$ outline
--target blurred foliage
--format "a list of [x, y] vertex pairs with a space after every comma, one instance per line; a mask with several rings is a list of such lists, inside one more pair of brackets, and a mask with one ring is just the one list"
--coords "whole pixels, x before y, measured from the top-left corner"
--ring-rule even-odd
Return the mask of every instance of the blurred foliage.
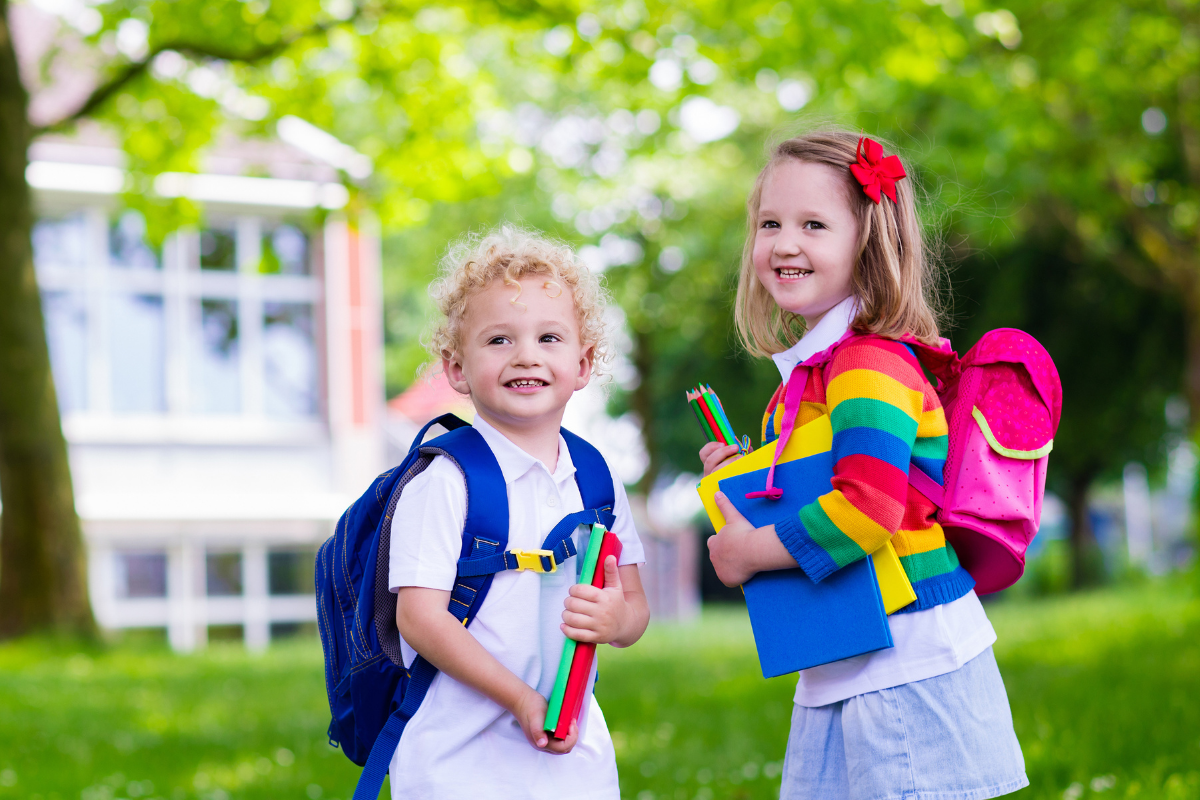
[[[776, 378], [772, 366], [740, 358], [731, 331], [732, 284], [744, 231], [744, 201], [769, 139], [827, 120], [893, 139], [928, 200], [925, 213], [932, 238], [945, 243], [948, 262], [979, 251], [1030, 252], [1023, 240], [1032, 225], [1053, 219], [1062, 233], [1053, 251], [1072, 255], [1079, 267], [1066, 279], [1050, 261], [1013, 298], [1038, 303], [1095, 267], [1110, 269], [1114, 297], [1130, 278], [1171, 290], [1191, 320], [1200, 317], [1195, 265], [1200, 108], [1194, 4], [1157, 1], [1019, 0], [999, 9], [978, 0], [893, 0], [823, 3], [621, 0], [557, 3], [461, 2], [428, 6], [383, 0], [271, 3], [266, 0], [116, 0], [96, 6], [104, 22], [88, 39], [111, 57], [110, 75], [144, 62], [150, 65], [98, 110], [129, 149], [138, 193], [157, 170], [192, 168], [198, 148], [224, 124], [244, 134], [270, 135], [275, 119], [294, 113], [335, 134], [375, 161], [370, 179], [345, 179], [355, 190], [354, 207], [372, 207], [385, 229], [389, 391], [403, 389], [424, 357], [416, 341], [429, 309], [423, 290], [445, 241], [466, 230], [518, 219], [586, 246], [590, 263], [605, 269], [627, 324], [636, 374], [614, 398], [615, 410], [632, 409], [644, 418], [652, 482], [659, 471], [695, 470], [697, 437], [679, 399], [685, 388], [703, 379], [721, 391], [738, 431], [753, 433]], [[1109, 373], [1092, 358], [1066, 371], [1067, 397], [1082, 395]], [[1144, 450], [1152, 430], [1104, 419], [1120, 428]], [[1100, 317], [1125, 314], [1093, 299], [1085, 310]], [[1150, 338], [1177, 335], [1175, 315]], [[1038, 318], [1033, 306], [1010, 309], [1012, 318]], [[195, 213], [177, 202], [171, 220]], [[1104, 470], [1128, 456], [1107, 454]]]
[[[329, 713], [324, 700], [320, 647], [313, 638], [277, 642], [265, 655], [250, 655], [238, 645], [217, 645], [200, 654], [180, 656], [146, 642], [84, 651], [37, 639], [0, 645], [0, 704], [6, 715], [0, 730], [0, 798], [63, 797], [198, 800], [304, 797], [322, 800], [350, 797], [359, 770], [324, 740]], [[1045, 798], [1106, 796], [1182, 800], [1200, 791], [1197, 761], [1200, 677], [1200, 609], [1192, 586], [1178, 580], [1037, 601], [1007, 600], [987, 604], [999, 638], [996, 649], [1032, 786], [1014, 797]], [[697, 623], [653, 626], [635, 647], [603, 650], [597, 692], [616, 746], [623, 798], [773, 798], [777, 794], [795, 679], [762, 680], [744, 607], [709, 608]]]

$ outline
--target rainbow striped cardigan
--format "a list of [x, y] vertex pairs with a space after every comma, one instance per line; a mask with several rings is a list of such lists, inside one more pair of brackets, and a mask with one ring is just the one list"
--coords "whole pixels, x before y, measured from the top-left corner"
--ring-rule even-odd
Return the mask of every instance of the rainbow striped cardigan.
[[[915, 467], [941, 484], [948, 443], [947, 423], [939, 399], [911, 349], [900, 342], [873, 339], [849, 341], [840, 347], [826, 366], [812, 369], [802, 397], [797, 427], [827, 413], [832, 424], [834, 473], [831, 491], [775, 525], [779, 538], [806, 574], [816, 582], [879, 548], [890, 538], [918, 598], [903, 611], [922, 610], [960, 598], [974, 587], [974, 580], [960, 564], [935, 517], [937, 508], [908, 484], [908, 470]], [[764, 445], [776, 439], [781, 429], [786, 383], [778, 388], [764, 415], [762, 437]]]

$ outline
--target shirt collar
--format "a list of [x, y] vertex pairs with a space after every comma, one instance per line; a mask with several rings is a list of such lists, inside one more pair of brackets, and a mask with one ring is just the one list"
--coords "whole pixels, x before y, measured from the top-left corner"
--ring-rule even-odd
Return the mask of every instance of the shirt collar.
[[829, 310], [816, 325], [788, 350], [771, 355], [785, 383], [789, 380], [792, 370], [803, 361], [835, 344], [847, 332], [857, 312], [857, 299], [853, 296], [849, 296]]
[[506, 485], [511, 484], [534, 468], [539, 467], [552, 477], [557, 485], [575, 474], [575, 468], [571, 459], [569, 450], [563, 437], [559, 434], [558, 464], [552, 475], [543, 462], [524, 451], [477, 413], [472, 424], [489, 446], [499, 463]]

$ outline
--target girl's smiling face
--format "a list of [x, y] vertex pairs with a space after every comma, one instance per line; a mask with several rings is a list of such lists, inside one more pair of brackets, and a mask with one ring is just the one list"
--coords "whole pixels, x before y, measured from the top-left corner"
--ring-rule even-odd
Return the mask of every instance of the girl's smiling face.
[[780, 307], [804, 318], [809, 330], [833, 307], [853, 293], [852, 276], [858, 255], [859, 223], [847, 196], [844, 176], [831, 166], [788, 159], [771, 168], [763, 183], [752, 257], [756, 276]]

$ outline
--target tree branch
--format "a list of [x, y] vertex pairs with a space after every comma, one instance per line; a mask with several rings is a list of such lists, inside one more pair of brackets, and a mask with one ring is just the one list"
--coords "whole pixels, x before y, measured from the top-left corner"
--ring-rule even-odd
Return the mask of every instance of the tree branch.
[[351, 21], [361, 14], [361, 7], [356, 6], [353, 14], [346, 19], [322, 22], [281, 37], [276, 41], [248, 49], [241, 50], [216, 43], [200, 43], [184, 40], [176, 40], [159, 44], [142, 59], [125, 65], [107, 81], [95, 88], [83, 104], [74, 111], [52, 123], [36, 128], [32, 132], [33, 137], [63, 130], [75, 122], [91, 114], [126, 85], [144, 73], [159, 54], [170, 50], [190, 56], [250, 64], [273, 57], [303, 38], [328, 32], [332, 28]]

